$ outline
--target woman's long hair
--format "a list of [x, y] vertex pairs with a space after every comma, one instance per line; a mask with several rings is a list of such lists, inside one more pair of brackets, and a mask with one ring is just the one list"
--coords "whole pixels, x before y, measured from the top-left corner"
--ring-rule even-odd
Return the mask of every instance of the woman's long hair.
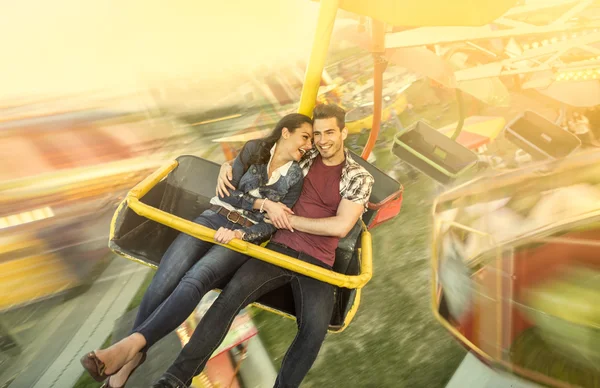
[[257, 140], [260, 144], [259, 151], [251, 156], [249, 161], [245, 161], [245, 165], [249, 166], [253, 164], [267, 164], [271, 157], [270, 150], [281, 137], [283, 128], [287, 128], [292, 133], [304, 124], [304, 123], [313, 124], [313, 120], [309, 117], [303, 114], [297, 113], [293, 113], [287, 115], [280, 119], [271, 133], [265, 137]]

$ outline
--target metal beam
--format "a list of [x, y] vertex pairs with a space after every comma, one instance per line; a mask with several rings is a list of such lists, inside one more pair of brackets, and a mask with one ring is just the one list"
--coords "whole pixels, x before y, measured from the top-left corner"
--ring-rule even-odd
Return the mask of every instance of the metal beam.
[[549, 45], [531, 49], [525, 50], [521, 56], [517, 58], [513, 58], [505, 60], [507, 62], [512, 62], [542, 57], [542, 56], [551, 55], [557, 52], [564, 51], [566, 52], [574, 48], [580, 48], [600, 41], [600, 31], [575, 38], [572, 38], [566, 41], [562, 41], [548, 44]]
[[477, 41], [504, 38], [513, 38], [526, 37], [538, 35], [559, 34], [567, 32], [574, 32], [595, 29], [600, 29], [600, 21], [584, 27], [573, 23], [567, 24], [542, 26], [520, 27], [504, 30], [492, 30], [489, 26], [479, 27], [428, 27], [413, 29], [395, 33], [391, 33], [386, 36], [386, 48], [400, 48], [415, 47], [431, 45], [459, 43], [469, 41]]
[[587, 0], [585, 1], [581, 1], [568, 11], [566, 12], [553, 22], [552, 24], [561, 24], [565, 23], [569, 20], [574, 17], [579, 13], [583, 11], [591, 5], [593, 4], [593, 1]]
[[[479, 57], [478, 61], [488, 62], [456, 71], [454, 75], [457, 82], [495, 77], [546, 72], [550, 74], [560, 71], [578, 71], [582, 69], [597, 69], [600, 65], [600, 49], [592, 45], [600, 41], [600, 20], [596, 19], [588, 20], [583, 24], [577, 22], [576, 17], [584, 14], [595, 2], [591, 0], [563, 0], [565, 1], [541, 2], [512, 8], [493, 23], [502, 29], [493, 29], [491, 25], [480, 27], [426, 27], [388, 34], [385, 42], [387, 48], [408, 48], [428, 46], [435, 46], [445, 53], [445, 58], [450, 59], [450, 53], [464, 50], [466, 45], [489, 55], [489, 62], [483, 57]], [[541, 26], [531, 24], [517, 20], [518, 16], [546, 12], [560, 10], [561, 14], [553, 18], [551, 23]], [[502, 53], [490, 50], [483, 42], [496, 39], [510, 40], [514, 42], [511, 53], [507, 44]], [[572, 54], [573, 48], [584, 51], [582, 57], [598, 57], [591, 61], [572, 63], [565, 61], [565, 57]], [[523, 49], [525, 43], [531, 43], [531, 38], [537, 39], [540, 47]]]
[[[583, 13], [594, 4], [593, 0], [571, 1], [555, 2], [550, 5], [541, 3], [513, 8], [492, 24], [510, 27], [505, 29], [493, 30], [490, 26], [476, 27], [425, 27], [389, 34], [386, 38], [386, 47], [390, 48], [448, 44], [470, 41], [486, 40], [504, 38], [515, 38], [539, 35], [558, 34], [562, 33], [600, 28], [600, 20], [584, 25], [570, 20]], [[543, 12], [548, 9], [553, 9], [566, 5], [572, 5], [549, 24], [544, 26], [538, 26], [512, 19], [515, 16]]]
[[584, 65], [578, 63], [576, 64], [558, 66], [554, 67], [547, 64], [543, 64], [538, 66], [526, 68], [511, 68], [499, 66], [497, 63], [489, 64], [468, 69], [459, 70], [454, 73], [457, 82], [496, 77], [525, 74], [530, 74], [548, 71], [556, 72], [557, 71], [583, 71], [593, 69], [600, 69], [600, 61], [596, 60], [597, 61], [588, 62]]
[[504, 16], [512, 16], [519, 15], [536, 12], [540, 12], [545, 10], [554, 8], [569, 4], [575, 5], [580, 3], [580, 0], [568, 0], [558, 1], [556, 0], [552, 2], [546, 2], [546, 1], [514, 7], [507, 11]]
[[[520, 55], [516, 55], [510, 58], [456, 71], [455, 76], [457, 81], [462, 81], [492, 77], [517, 74], [525, 74], [543, 71], [554, 70], [576, 66], [581, 66], [581, 64], [566, 64], [560, 60], [561, 56], [567, 53], [572, 49], [577, 48], [586, 50], [595, 55], [599, 50], [589, 45], [600, 41], [600, 32], [590, 34], [569, 40], [554, 43], [534, 49], [527, 50]], [[524, 67], [518, 63], [531, 62], [528, 67]], [[550, 57], [544, 61], [540, 60], [545, 57]]]

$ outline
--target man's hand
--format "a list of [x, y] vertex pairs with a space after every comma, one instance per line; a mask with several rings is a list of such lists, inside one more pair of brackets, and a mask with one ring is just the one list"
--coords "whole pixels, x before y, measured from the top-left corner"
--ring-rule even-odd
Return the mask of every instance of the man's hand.
[[214, 237], [215, 241], [219, 243], [226, 244], [230, 242], [231, 240], [235, 238], [242, 239], [244, 235], [244, 232], [240, 230], [233, 230], [222, 227], [220, 227], [216, 232]]
[[227, 188], [228, 187], [233, 190], [237, 189], [231, 184], [232, 176], [232, 167], [229, 163], [225, 163], [221, 166], [217, 182], [216, 193], [220, 198], [225, 197], [231, 195]]
[[274, 202], [266, 199], [263, 207], [266, 211], [269, 219], [269, 222], [279, 229], [287, 229], [293, 232], [293, 229], [289, 220], [289, 216], [294, 214], [292, 210], [288, 208], [285, 204], [278, 202]]

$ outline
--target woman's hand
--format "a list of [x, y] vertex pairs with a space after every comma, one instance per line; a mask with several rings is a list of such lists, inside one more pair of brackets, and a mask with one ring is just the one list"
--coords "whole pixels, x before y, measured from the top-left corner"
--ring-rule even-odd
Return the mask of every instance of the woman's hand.
[[215, 241], [222, 244], [226, 244], [230, 242], [234, 238], [242, 239], [245, 233], [241, 230], [233, 230], [222, 227], [220, 227], [216, 232], [214, 237]]
[[237, 189], [231, 184], [232, 176], [232, 168], [229, 163], [225, 163], [221, 166], [217, 182], [216, 193], [220, 198], [225, 197], [231, 195], [227, 189], [227, 187], [233, 190]]
[[263, 206], [264, 209], [267, 213], [269, 220], [276, 228], [281, 229], [287, 229], [293, 232], [293, 229], [288, 215], [292, 215], [294, 214], [292, 210], [284, 204], [279, 202], [274, 202], [267, 199], [264, 199], [265, 202]]

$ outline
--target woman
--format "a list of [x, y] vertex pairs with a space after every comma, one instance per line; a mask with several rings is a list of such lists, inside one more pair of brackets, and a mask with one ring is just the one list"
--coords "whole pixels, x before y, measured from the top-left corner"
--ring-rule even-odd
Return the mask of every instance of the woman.
[[[81, 360], [82, 364], [94, 379], [100, 382], [110, 376], [103, 387], [123, 387], [133, 371], [144, 362], [148, 348], [180, 325], [192, 312], [206, 292], [221, 284], [247, 260], [247, 256], [220, 246], [181, 233], [164, 254], [157, 271], [143, 299], [130, 335], [108, 348], [86, 354]], [[290, 228], [286, 214], [297, 200], [302, 189], [303, 175], [298, 162], [306, 151], [312, 147], [312, 120], [307, 116], [300, 114], [290, 114], [280, 120], [271, 134], [264, 139], [247, 142], [233, 164], [233, 183], [237, 190], [229, 191], [227, 196], [216, 196], [211, 199], [212, 207], [193, 221], [216, 230], [215, 241], [224, 244], [235, 238], [255, 243], [266, 241], [277, 228]], [[263, 212], [267, 212], [270, 223], [265, 222]]]

